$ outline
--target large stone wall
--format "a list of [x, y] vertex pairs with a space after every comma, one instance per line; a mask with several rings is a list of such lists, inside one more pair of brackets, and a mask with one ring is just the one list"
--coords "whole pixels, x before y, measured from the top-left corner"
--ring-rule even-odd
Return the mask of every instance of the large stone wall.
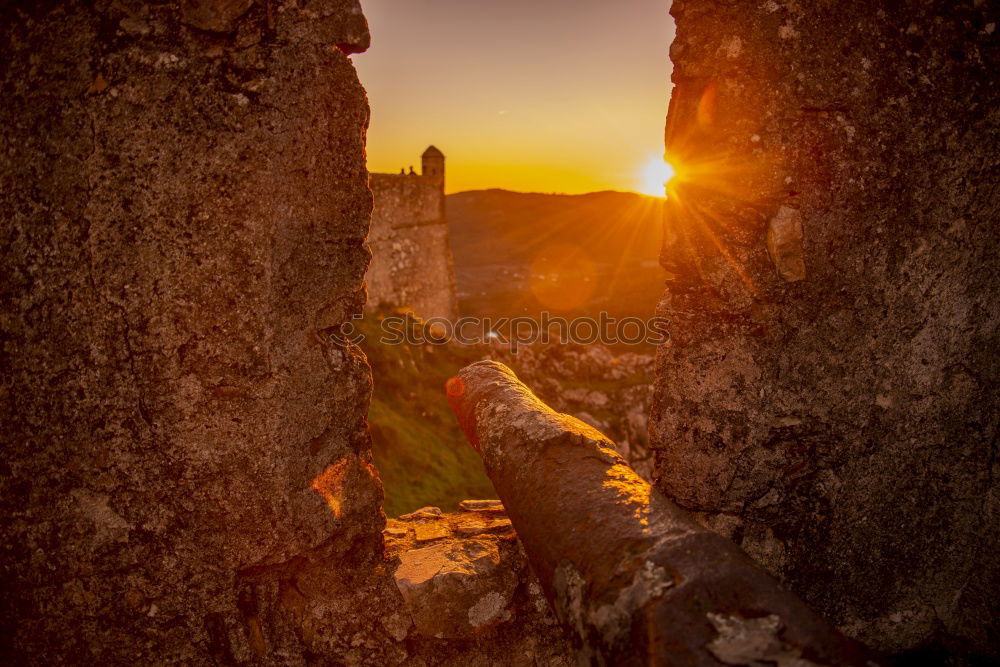
[[671, 320], [672, 342], [659, 352], [651, 431], [660, 489], [734, 539], [848, 633], [887, 651], [947, 649], [959, 653], [997, 656], [999, 648], [997, 489], [997, 242], [1000, 97], [998, 90], [997, 7], [984, 2], [726, 2], [675, 0], [677, 36], [671, 50], [675, 83], [667, 124], [667, 152], [681, 173], [671, 189], [662, 262], [672, 278], [658, 311]]
[[[362, 310], [372, 198], [363, 154], [369, 107], [348, 55], [368, 47], [368, 30], [356, 0], [262, 3], [203, 0], [199, 3], [7, 3], [0, 11], [2, 55], [0, 129], [1, 368], [4, 412], [0, 474], [0, 663], [15, 664], [508, 664], [509, 656], [558, 664], [569, 649], [538, 594], [530, 595], [530, 575], [507, 524], [500, 562], [478, 579], [485, 562], [476, 552], [495, 523], [435, 516], [459, 532], [416, 533], [414, 543], [384, 548], [381, 483], [372, 464], [366, 417], [371, 389], [371, 372], [359, 349], [332, 345], [329, 333]], [[450, 640], [438, 639], [414, 623], [414, 602], [403, 599], [393, 571], [415, 560], [407, 551], [441, 542], [470, 554], [468, 583], [473, 593], [502, 582], [506, 596], [460, 600], [476, 611], [475, 633], [458, 621]], [[435, 618], [453, 621], [462, 609], [445, 599]]]
[[[353, 625], [378, 639], [378, 596], [397, 597], [389, 579], [353, 575], [381, 562], [381, 486], [371, 462], [365, 417], [371, 386], [369, 369], [357, 349], [332, 347], [325, 334], [362, 309], [371, 198], [363, 153], [368, 106], [348, 54], [368, 47], [368, 30], [356, 0], [327, 0], [302, 10], [294, 3], [209, 2], [181, 4], [125, 2], [7, 3], [0, 9], [3, 55], [0, 136], [3, 340], [2, 583], [0, 651], [8, 664], [63, 662], [89, 664], [230, 663], [267, 655], [294, 662], [321, 646], [347, 656]], [[297, 602], [288, 585], [312, 563], [336, 562], [334, 582], [353, 577], [367, 599], [364, 615], [355, 594], [328, 584], [329, 598], [352, 613], [326, 624], [326, 638], [304, 634], [292, 623]]]
[[413, 174], [382, 174], [372, 173], [370, 182], [375, 202], [369, 239], [373, 259], [367, 275], [368, 303], [370, 308], [387, 307], [412, 311], [424, 319], [439, 317], [455, 319], [458, 311], [453, 265], [444, 206], [444, 193], [442, 184], [426, 176]]

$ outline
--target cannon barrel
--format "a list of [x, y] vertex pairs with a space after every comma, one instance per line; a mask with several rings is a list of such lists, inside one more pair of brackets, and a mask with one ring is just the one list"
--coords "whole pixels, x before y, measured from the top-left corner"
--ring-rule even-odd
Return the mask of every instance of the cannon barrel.
[[466, 436], [479, 453], [555, 614], [575, 637], [583, 659], [591, 664], [638, 665], [872, 665], [881, 662], [862, 645], [843, 636], [749, 559], [733, 542], [707, 529], [637, 475], [606, 436], [572, 416], [558, 413], [539, 400], [504, 364], [484, 360], [466, 367], [445, 386], [449, 401]]

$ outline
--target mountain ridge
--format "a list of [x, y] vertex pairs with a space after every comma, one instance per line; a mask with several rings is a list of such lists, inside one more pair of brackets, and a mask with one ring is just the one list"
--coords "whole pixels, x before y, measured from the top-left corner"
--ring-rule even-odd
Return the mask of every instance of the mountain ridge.
[[577, 316], [607, 312], [619, 317], [630, 316], [649, 317], [663, 290], [664, 274], [658, 263], [662, 234], [663, 200], [635, 193], [610, 190], [579, 194], [528, 193], [492, 188], [446, 195], [446, 212], [461, 312], [467, 316], [536, 315], [544, 311]]

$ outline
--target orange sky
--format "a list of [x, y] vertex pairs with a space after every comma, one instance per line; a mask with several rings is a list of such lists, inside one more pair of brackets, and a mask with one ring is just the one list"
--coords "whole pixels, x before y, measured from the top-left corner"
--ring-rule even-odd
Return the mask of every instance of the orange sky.
[[674, 32], [668, 0], [504, 0], [361, 0], [373, 36], [370, 51], [352, 57], [370, 99], [372, 119], [368, 137], [368, 168], [375, 172], [398, 172], [400, 167], [419, 166], [419, 155], [432, 143], [447, 155], [447, 192], [497, 187], [523, 191], [578, 193], [604, 189], [641, 190], [643, 166], [663, 152], [663, 130], [670, 88], [668, 49]]

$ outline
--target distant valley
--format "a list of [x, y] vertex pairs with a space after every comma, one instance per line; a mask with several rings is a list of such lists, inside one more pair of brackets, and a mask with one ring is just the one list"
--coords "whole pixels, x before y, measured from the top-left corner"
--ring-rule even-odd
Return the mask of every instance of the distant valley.
[[611, 191], [577, 195], [521, 193], [495, 189], [457, 193], [446, 197], [447, 214], [460, 304], [463, 315], [536, 316], [543, 310], [567, 317], [596, 314], [603, 310], [616, 317], [633, 316], [650, 318], [664, 289], [664, 275], [657, 261], [661, 241], [663, 201], [637, 194]]

